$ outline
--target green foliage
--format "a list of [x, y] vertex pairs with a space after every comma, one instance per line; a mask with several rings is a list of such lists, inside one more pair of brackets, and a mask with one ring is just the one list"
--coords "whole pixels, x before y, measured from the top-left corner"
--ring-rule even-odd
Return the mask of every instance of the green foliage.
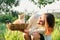
[[15, 11], [14, 13], [12, 10], [12, 16], [15, 17], [15, 16], [18, 17], [18, 13], [20, 13]]
[[52, 32], [52, 37], [53, 39], [51, 40], [60, 40], [60, 34], [59, 30], [55, 29], [53, 33]]
[[7, 40], [24, 40], [23, 36], [21, 35], [23, 35], [22, 32], [18, 31], [12, 31], [8, 29], [7, 28], [5, 23], [0, 23], [0, 40], [4, 40], [2, 39]]
[[8, 19], [10, 23], [11, 22], [12, 22], [16, 19], [18, 18], [16, 17], [11, 16], [13, 15], [7, 14], [2, 15], [4, 14], [0, 15], [0, 22], [5, 23]]
[[60, 28], [59, 30], [60, 24], [60, 19], [56, 18], [55, 21], [56, 19], [55, 24], [55, 28], [53, 33], [52, 34], [52, 40], [60, 40]]
[[0, 18], [1, 22], [6, 22], [6, 20], [11, 20], [12, 18], [12, 16], [8, 15], [3, 15], [1, 16], [0, 14], [0, 16], [1, 20]]
[[42, 4], [45, 8], [45, 5], [53, 3], [55, 1], [50, 2], [47, 0], [38, 0], [38, 3], [37, 3], [33, 0], [30, 1], [33, 1], [35, 4], [39, 4], [40, 9]]
[[0, 40], [5, 40], [5, 38], [4, 34], [6, 31], [6, 27], [4, 23], [0, 23]]
[[18, 2], [19, 4], [19, 0], [0, 0], [0, 9], [1, 13], [0, 11], [1, 15], [3, 11], [5, 13], [9, 12], [9, 13], [13, 12], [10, 10], [13, 6], [12, 5], [16, 6], [15, 7], [19, 5]]
[[54, 19], [56, 20], [55, 24], [55, 28], [57, 28], [60, 32], [60, 19], [58, 18]]
[[17, 6], [19, 1], [19, 0], [16, 1], [16, 0], [11, 1], [13, 0], [0, 0], [0, 6], [3, 2], [10, 6], [12, 6], [12, 4], [16, 4], [14, 5]]
[[30, 17], [29, 15], [26, 15], [25, 18], [26, 22]]
[[8, 30], [5, 34], [5, 39], [8, 40], [24, 40], [24, 39], [21, 32], [19, 31], [14, 31]]
[[13, 0], [5, 0], [5, 3], [10, 6], [12, 6], [13, 3], [14, 5], [15, 0], [11, 1]]

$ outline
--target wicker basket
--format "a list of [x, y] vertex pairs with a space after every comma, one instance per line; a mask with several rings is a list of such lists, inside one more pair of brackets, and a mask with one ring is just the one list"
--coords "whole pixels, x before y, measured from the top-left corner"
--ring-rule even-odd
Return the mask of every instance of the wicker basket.
[[28, 26], [28, 24], [6, 24], [9, 26], [7, 26], [10, 30], [15, 31], [20, 31], [24, 32], [24, 28], [25, 30]]

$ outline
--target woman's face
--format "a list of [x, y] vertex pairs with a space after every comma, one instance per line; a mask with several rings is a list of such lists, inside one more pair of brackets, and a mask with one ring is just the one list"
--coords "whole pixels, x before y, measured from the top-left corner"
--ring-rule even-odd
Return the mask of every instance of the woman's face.
[[43, 15], [42, 14], [40, 18], [39, 16], [38, 24], [41, 25], [45, 25], [45, 18], [46, 18], [44, 14]]

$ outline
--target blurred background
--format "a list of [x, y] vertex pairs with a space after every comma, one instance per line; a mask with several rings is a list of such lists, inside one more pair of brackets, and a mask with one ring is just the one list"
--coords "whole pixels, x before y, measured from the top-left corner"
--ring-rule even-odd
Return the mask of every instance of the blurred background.
[[27, 21], [31, 16], [32, 15], [37, 14], [41, 15], [41, 14], [46, 12], [49, 13], [49, 12], [53, 14], [54, 15], [56, 20], [55, 23], [55, 28], [53, 33], [52, 34], [52, 40], [60, 40], [60, 0], [0, 0], [0, 40], [24, 40], [23, 35], [23, 33], [19, 31], [12, 31], [8, 29], [7, 30], [6, 24], [7, 22], [11, 22], [12, 23], [14, 21], [18, 18], [18, 14], [22, 12], [26, 14], [26, 18], [25, 16], [26, 20]]

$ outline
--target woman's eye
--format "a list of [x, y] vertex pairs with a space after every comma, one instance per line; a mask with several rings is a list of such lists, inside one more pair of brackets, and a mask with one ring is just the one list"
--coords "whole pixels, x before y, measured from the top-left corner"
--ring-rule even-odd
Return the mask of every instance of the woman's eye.
[[41, 20], [41, 17], [40, 18]]

